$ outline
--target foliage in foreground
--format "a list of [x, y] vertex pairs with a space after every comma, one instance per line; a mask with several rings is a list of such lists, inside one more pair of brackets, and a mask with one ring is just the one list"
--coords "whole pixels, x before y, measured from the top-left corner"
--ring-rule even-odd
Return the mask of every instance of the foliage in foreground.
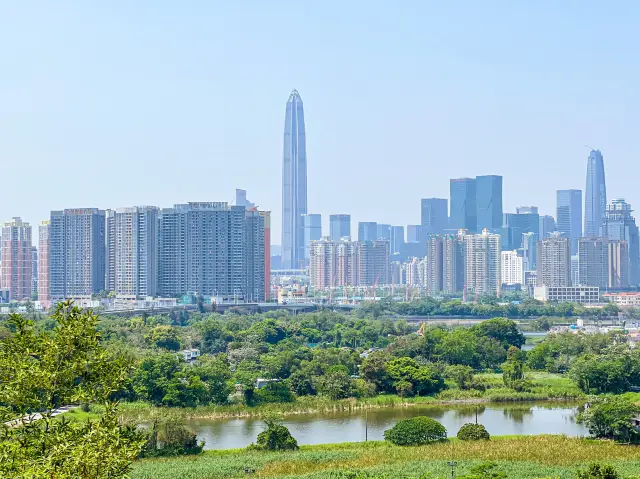
[[479, 440], [490, 440], [490, 435], [486, 429], [483, 424], [465, 423], [460, 429], [457, 434], [458, 439], [467, 441], [468, 440], [476, 441]]
[[436, 420], [425, 416], [419, 416], [408, 419], [402, 420], [390, 429], [384, 432], [384, 439], [396, 445], [406, 446], [415, 445], [423, 445], [433, 442], [445, 440], [447, 436], [446, 428]]
[[[146, 438], [130, 426], [122, 426], [118, 423], [116, 405], [106, 403], [110, 395], [118, 390], [129, 374], [130, 367], [125, 359], [110, 354], [100, 343], [96, 329], [97, 317], [92, 313], [73, 306], [71, 302], [59, 304], [53, 316], [56, 324], [52, 332], [37, 332], [32, 322], [17, 314], [11, 315], [7, 323], [14, 333], [0, 341], [0, 403], [4, 406], [0, 411], [0, 477], [13, 477], [75, 479], [121, 478], [127, 475], [132, 460], [136, 457]], [[81, 402], [106, 402], [103, 414], [99, 420], [75, 423], [64, 420], [54, 420], [53, 412], [61, 406]]]
[[259, 450], [276, 451], [295, 450], [299, 449], [297, 442], [286, 427], [271, 420], [265, 420], [265, 422], [267, 429], [258, 435], [256, 443], [249, 446], [250, 449]]
[[175, 416], [164, 419], [159, 417], [155, 418], [152, 424], [148, 439], [141, 452], [140, 457], [156, 457], [200, 454], [204, 448], [204, 441], [198, 443], [196, 434], [183, 425], [179, 417]]

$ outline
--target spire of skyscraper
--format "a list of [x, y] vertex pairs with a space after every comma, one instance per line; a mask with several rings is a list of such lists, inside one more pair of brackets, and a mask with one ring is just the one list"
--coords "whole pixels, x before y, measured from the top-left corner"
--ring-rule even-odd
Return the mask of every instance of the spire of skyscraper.
[[600, 231], [606, 212], [606, 204], [607, 206], [606, 194], [605, 173], [602, 153], [598, 150], [592, 150], [588, 158], [584, 216], [584, 237], [597, 237], [601, 235]]
[[285, 269], [291, 268], [296, 269], [305, 267], [304, 252], [304, 226], [302, 216], [307, 213], [307, 167], [305, 129], [303, 103], [298, 92], [294, 88], [286, 104], [283, 155], [282, 212], [282, 264]]

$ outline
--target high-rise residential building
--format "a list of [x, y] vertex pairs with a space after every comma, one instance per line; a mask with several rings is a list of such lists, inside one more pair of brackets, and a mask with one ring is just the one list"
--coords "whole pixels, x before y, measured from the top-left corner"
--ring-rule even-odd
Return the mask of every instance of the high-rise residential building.
[[378, 284], [388, 284], [390, 280], [389, 247], [389, 241], [383, 240], [356, 242], [348, 240], [332, 241], [328, 237], [312, 242], [310, 250], [310, 283], [313, 288], [328, 288], [344, 286], [370, 286]]
[[523, 234], [528, 233], [533, 233], [539, 238], [539, 213], [508, 213], [504, 215], [505, 225], [510, 231], [512, 241], [509, 250], [517, 249], [522, 247]]
[[406, 243], [418, 243], [422, 242], [424, 237], [422, 233], [422, 225], [407, 225], [407, 232]]
[[601, 230], [602, 236], [606, 237], [611, 240], [615, 240], [626, 241], [628, 245], [629, 265], [629, 281], [631, 286], [637, 286], [640, 282], [640, 241], [638, 228], [632, 215], [631, 205], [626, 203], [624, 199], [614, 199], [607, 207], [606, 215]]
[[172, 297], [192, 293], [213, 297], [214, 300], [259, 301], [265, 297], [265, 215], [253, 208], [247, 209], [241, 206], [231, 206], [224, 202], [197, 202], [176, 205], [172, 208], [161, 209], [158, 213], [158, 276], [157, 291], [159, 296]]
[[381, 223], [377, 224], [377, 238], [375, 239], [382, 240], [391, 241], [391, 225], [387, 224], [379, 224]]
[[428, 296], [435, 295], [443, 291], [443, 282], [444, 278], [443, 265], [443, 259], [444, 241], [443, 236], [435, 235], [428, 236], [427, 244], [426, 269], [426, 283], [425, 281], [426, 292]]
[[156, 296], [157, 278], [157, 220], [158, 208], [154, 206], [139, 206], [141, 207], [116, 208], [114, 218], [114, 235], [115, 247], [114, 258], [115, 292], [118, 297], [135, 300], [150, 296]]
[[573, 255], [577, 254], [578, 250], [578, 240], [582, 235], [582, 190], [569, 189], [571, 190], [557, 190], [556, 197], [557, 203], [556, 216], [557, 220], [556, 225], [557, 231], [571, 240], [571, 250]]
[[552, 233], [556, 231], [556, 221], [553, 216], [549, 215], [541, 215], [539, 218], [540, 225], [539, 230], [540, 239], [548, 238]]
[[482, 175], [475, 178], [476, 200], [477, 213], [476, 228], [478, 232], [484, 229], [492, 230], [501, 227], [503, 222], [503, 205], [502, 198], [503, 180], [502, 176], [494, 175]]
[[298, 92], [294, 88], [287, 102], [286, 108], [284, 134], [282, 211], [282, 261], [284, 269], [298, 269], [304, 267], [304, 230], [302, 216], [307, 213], [307, 164], [305, 126], [303, 103]]
[[389, 242], [385, 240], [378, 240], [374, 241], [357, 242], [357, 271], [358, 285], [364, 286], [368, 285], [389, 284], [389, 267], [390, 263], [389, 254]]
[[32, 230], [30, 224], [22, 221], [21, 217], [14, 217], [11, 221], [5, 222], [2, 227], [1, 242], [2, 240], [2, 253], [1, 276], [2, 289], [7, 290], [9, 295], [9, 300], [22, 300], [27, 298], [31, 298], [32, 280]]
[[588, 238], [600, 236], [600, 231], [606, 211], [607, 201], [605, 175], [604, 165], [602, 153], [598, 150], [592, 150], [589, 155], [587, 167], [584, 218], [584, 236]]
[[251, 202], [247, 199], [247, 191], [243, 189], [236, 189], [235, 200], [234, 204], [237, 206], [242, 206], [246, 208], [251, 208], [255, 207], [255, 204]]
[[621, 289], [629, 287], [629, 259], [628, 244], [626, 241], [614, 240], [609, 240], [608, 245], [608, 288]]
[[51, 305], [49, 277], [50, 263], [49, 257], [50, 245], [50, 220], [43, 220], [39, 226], [38, 253], [38, 261], [39, 265], [38, 272], [38, 300], [43, 308], [47, 309]]
[[344, 237], [351, 237], [351, 216], [348, 214], [334, 214], [329, 216], [330, 236], [331, 241], [338, 241]]
[[116, 287], [116, 227], [115, 218], [116, 212], [112, 209], [107, 209], [105, 212], [105, 289], [106, 291], [115, 293]]
[[404, 226], [391, 226], [390, 251], [391, 254], [399, 254], [404, 251], [405, 237]]
[[374, 241], [378, 239], [378, 222], [358, 222], [358, 241]]
[[259, 211], [259, 214], [263, 217], [264, 233], [264, 239], [263, 243], [264, 251], [264, 273], [263, 277], [264, 283], [264, 297], [265, 301], [271, 300], [271, 211]]
[[309, 261], [309, 249], [311, 242], [322, 238], [322, 219], [320, 214], [304, 214], [302, 216], [304, 231], [305, 260], [305, 265], [307, 265]]
[[67, 298], [90, 299], [92, 294], [99, 293], [105, 289], [105, 267], [106, 263], [105, 250], [105, 211], [94, 208], [77, 208], [60, 211], [52, 211], [50, 219], [50, 231], [49, 274], [51, 299], [55, 302]]
[[582, 286], [597, 286], [604, 289], [608, 286], [609, 270], [609, 242], [607, 238], [581, 238], [579, 241], [578, 251], [579, 261], [579, 284]]
[[448, 200], [441, 198], [423, 198], [421, 201], [421, 219], [422, 233], [425, 237], [430, 234], [443, 234], [448, 227], [449, 218], [448, 215]]
[[471, 178], [450, 179], [450, 213], [449, 228], [454, 230], [465, 229], [471, 232], [475, 232], [477, 227], [476, 180]]
[[406, 284], [406, 271], [405, 266], [402, 262], [398, 261], [392, 261], [390, 265], [390, 284], [395, 285], [401, 285]]
[[31, 293], [31, 298], [37, 298], [38, 294], [38, 250], [36, 246], [32, 246], [31, 256], [32, 258], [32, 270]]
[[405, 281], [406, 285], [416, 287], [423, 286], [422, 278], [419, 272], [419, 264], [421, 260], [419, 258], [413, 257], [406, 264], [406, 270]]
[[452, 294], [462, 292], [465, 287], [465, 254], [464, 233], [460, 232], [456, 235], [445, 235], [443, 239], [443, 294]]
[[501, 283], [504, 285], [520, 285], [524, 284], [524, 257], [517, 252], [519, 251], [501, 251]]
[[532, 232], [528, 232], [522, 234], [522, 254], [524, 265], [525, 271], [532, 271], [536, 269], [537, 255], [537, 247], [538, 235]]
[[537, 242], [537, 286], [560, 287], [571, 286], [571, 253], [570, 242], [568, 238], [562, 237], [558, 232], [550, 237], [543, 239]]
[[501, 284], [501, 252], [500, 235], [490, 233], [486, 228], [482, 233], [465, 235], [464, 238], [465, 249], [466, 287], [466, 291], [477, 296], [486, 295], [499, 295]]

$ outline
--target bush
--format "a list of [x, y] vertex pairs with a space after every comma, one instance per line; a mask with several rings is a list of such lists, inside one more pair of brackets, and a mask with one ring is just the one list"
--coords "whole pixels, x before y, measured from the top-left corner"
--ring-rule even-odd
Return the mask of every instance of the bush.
[[265, 420], [267, 427], [267, 429], [258, 435], [256, 443], [251, 445], [249, 449], [274, 451], [287, 450], [295, 450], [299, 449], [297, 442], [293, 437], [285, 426], [278, 424], [274, 421], [270, 420]]
[[289, 386], [284, 382], [270, 381], [261, 388], [254, 390], [252, 401], [253, 405], [271, 403], [284, 403], [293, 402], [295, 398]]
[[149, 433], [149, 437], [140, 454], [139, 457], [152, 457], [167, 456], [190, 455], [200, 454], [204, 447], [204, 441], [198, 443], [196, 434], [182, 424], [175, 418], [170, 418], [166, 420], [155, 420]]
[[400, 421], [392, 428], [384, 432], [384, 438], [392, 443], [396, 445], [420, 445], [443, 440], [447, 438], [446, 428], [438, 422], [426, 416], [419, 416], [413, 418]]
[[468, 423], [463, 425], [460, 429], [457, 434], [457, 438], [461, 440], [470, 440], [474, 441], [481, 440], [489, 440], [490, 436], [485, 427], [480, 424]]
[[616, 470], [612, 466], [608, 465], [602, 465], [595, 463], [591, 463], [587, 468], [583, 469], [577, 471], [577, 479], [619, 479], [620, 477]]

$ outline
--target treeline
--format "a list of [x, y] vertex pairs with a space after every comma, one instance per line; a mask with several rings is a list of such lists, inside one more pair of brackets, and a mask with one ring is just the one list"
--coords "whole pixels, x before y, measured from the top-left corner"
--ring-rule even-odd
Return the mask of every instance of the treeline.
[[[608, 317], [616, 314], [621, 310], [617, 305], [610, 303], [602, 307], [588, 308], [576, 303], [544, 303], [531, 298], [523, 298], [519, 296], [509, 296], [502, 298], [488, 296], [478, 298], [477, 302], [473, 303], [464, 302], [460, 299], [442, 299], [428, 298], [407, 303], [395, 302], [388, 300], [363, 304], [361, 310], [363, 314], [370, 314], [374, 317], [379, 317], [386, 314], [393, 314], [413, 316], [457, 316], [527, 318], [540, 316], [561, 317], [574, 317], [579, 316], [592, 318], [597, 317]], [[640, 311], [630, 310], [626, 312], [633, 317], [640, 317]]]

